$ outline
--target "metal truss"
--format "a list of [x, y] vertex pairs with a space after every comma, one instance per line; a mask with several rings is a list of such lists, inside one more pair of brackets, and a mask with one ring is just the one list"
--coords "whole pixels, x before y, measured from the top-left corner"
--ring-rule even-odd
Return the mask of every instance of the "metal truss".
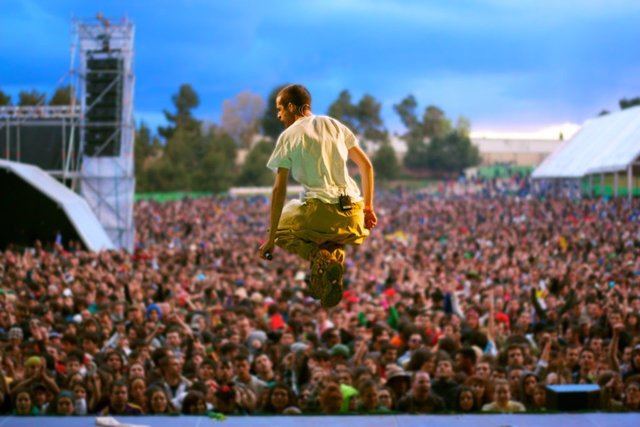
[[[87, 201], [111, 238], [116, 247], [132, 250], [134, 241], [133, 204], [135, 186], [133, 152], [135, 128], [133, 114], [134, 77], [133, 68], [133, 55], [134, 25], [126, 19], [115, 24], [100, 16], [94, 20], [74, 21], [74, 33], [72, 49], [72, 66], [71, 75], [80, 91], [80, 111], [79, 120], [81, 163], [78, 172], [74, 177], [81, 193]], [[115, 75], [113, 79], [90, 104], [87, 103], [88, 63], [89, 59], [117, 59], [122, 61], [122, 67], [115, 71], [104, 71]], [[122, 88], [117, 97], [119, 116], [112, 122], [88, 122], [87, 116], [106, 94], [115, 86]], [[86, 138], [87, 130], [92, 126], [108, 126], [114, 129], [91, 156], [85, 154]], [[119, 143], [120, 150], [117, 156], [104, 156], [103, 152], [111, 143]]]

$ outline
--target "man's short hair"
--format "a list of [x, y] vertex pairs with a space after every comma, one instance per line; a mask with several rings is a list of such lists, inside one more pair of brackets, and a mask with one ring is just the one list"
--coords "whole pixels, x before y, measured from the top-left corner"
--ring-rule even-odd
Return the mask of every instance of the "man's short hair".
[[580, 352], [580, 356], [585, 353], [590, 353], [595, 356], [595, 354], [594, 350], [589, 347], [584, 347]]
[[97, 345], [99, 345], [101, 340], [100, 335], [96, 332], [87, 332], [82, 335], [82, 341], [90, 341]]
[[477, 355], [475, 351], [470, 347], [464, 347], [457, 352], [460, 354], [465, 358], [472, 362], [471, 363], [475, 364], [477, 360]]
[[171, 361], [175, 360], [177, 358], [172, 354], [165, 354], [159, 361], [159, 367], [163, 370], [170, 366]]
[[117, 387], [123, 387], [128, 390], [128, 385], [126, 381], [122, 380], [115, 380], [111, 385], [109, 389], [111, 395], [114, 391]]
[[68, 334], [70, 333], [66, 333], [62, 336], [61, 341], [61, 342], [66, 343], [68, 343], [72, 345], [78, 345], [78, 339], [76, 335]]
[[216, 368], [229, 367], [233, 367], [233, 364], [231, 359], [227, 358], [223, 358], [219, 360], [216, 365]]
[[519, 344], [518, 344], [512, 343], [514, 344], [510, 344], [507, 348], [507, 354], [513, 350], [517, 350], [520, 351], [524, 356], [524, 352], [522, 346]]
[[307, 88], [302, 85], [298, 84], [292, 84], [282, 88], [278, 94], [280, 98], [280, 103], [285, 107], [289, 104], [287, 103], [291, 103], [295, 106], [300, 110], [306, 105], [310, 108], [311, 104], [311, 95]]
[[[238, 362], [249, 361], [249, 359], [248, 355], [244, 354], [238, 354], [234, 356], [233, 359], [234, 362]], [[257, 359], [257, 356], [256, 357]]]
[[383, 355], [387, 353], [390, 350], [396, 350], [397, 352], [397, 347], [387, 342], [388, 343], [386, 343], [382, 345], [380, 353]]
[[220, 347], [220, 352], [222, 356], [226, 356], [232, 353], [237, 350], [239, 348], [237, 344], [231, 342], [227, 342]]
[[509, 382], [506, 380], [500, 379], [496, 379], [493, 384], [494, 388], [494, 390], [498, 388], [496, 387], [503, 386], [509, 388]]
[[330, 373], [323, 378], [322, 379], [318, 385], [320, 389], [322, 389], [328, 385], [332, 383], [340, 385], [341, 384], [340, 377], [334, 373]]
[[487, 354], [483, 354], [478, 362], [479, 363], [485, 363], [489, 364], [493, 369], [493, 367], [496, 363], [496, 359], [494, 356]]
[[411, 382], [412, 384], [417, 380], [419, 376], [423, 375], [427, 375], [428, 378], [431, 379], [431, 375], [427, 372], [425, 371], [419, 370], [414, 372], [413, 373], [411, 377]]
[[209, 358], [205, 358], [201, 363], [200, 366], [209, 366], [214, 370], [218, 369], [217, 368], [217, 363], [213, 360]]
[[181, 330], [179, 326], [171, 326], [167, 329], [166, 334], [167, 335], [171, 333], [176, 333], [180, 336], [182, 335]]
[[518, 365], [514, 365], [516, 366], [509, 367], [507, 370], [508, 373], [510, 373], [514, 371], [524, 371], [526, 370], [524, 366]]
[[311, 359], [312, 359], [320, 361], [329, 361], [331, 356], [329, 352], [325, 349], [320, 348], [312, 352]]
[[71, 350], [73, 351], [69, 352], [66, 358], [66, 362], [72, 361], [76, 361], [80, 363], [83, 363], [84, 358], [84, 354], [82, 351], [78, 350]]

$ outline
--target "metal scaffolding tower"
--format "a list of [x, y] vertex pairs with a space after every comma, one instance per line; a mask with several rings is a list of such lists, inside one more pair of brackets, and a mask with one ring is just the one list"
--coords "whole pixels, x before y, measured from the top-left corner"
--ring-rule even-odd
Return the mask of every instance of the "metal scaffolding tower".
[[80, 113], [78, 117], [80, 168], [74, 176], [81, 195], [85, 198], [116, 247], [132, 250], [134, 243], [134, 231], [133, 210], [135, 183], [133, 150], [135, 129], [133, 114], [134, 78], [133, 67], [133, 57], [134, 25], [126, 19], [115, 24], [98, 15], [97, 19], [86, 21], [74, 21], [71, 55], [71, 75], [73, 84], [79, 91]]

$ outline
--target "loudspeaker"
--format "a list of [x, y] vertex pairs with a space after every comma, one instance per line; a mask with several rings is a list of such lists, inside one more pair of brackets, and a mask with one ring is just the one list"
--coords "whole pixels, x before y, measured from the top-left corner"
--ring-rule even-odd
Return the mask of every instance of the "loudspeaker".
[[122, 93], [123, 87], [122, 76], [123, 60], [118, 58], [90, 56], [87, 62], [86, 75], [86, 103], [88, 110], [86, 115], [85, 142], [85, 154], [92, 156], [118, 156], [120, 149], [120, 118], [122, 110]]
[[565, 412], [570, 411], [577, 411], [596, 410], [600, 408], [600, 386], [593, 384], [569, 384], [565, 385], [555, 385], [547, 386], [547, 408], [550, 410]]

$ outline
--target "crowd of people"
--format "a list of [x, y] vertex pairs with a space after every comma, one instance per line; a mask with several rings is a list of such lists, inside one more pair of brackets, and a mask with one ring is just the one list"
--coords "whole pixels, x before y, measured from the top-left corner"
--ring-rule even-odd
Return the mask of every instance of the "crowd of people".
[[521, 194], [510, 197], [492, 189], [443, 196], [400, 190], [381, 192], [375, 199], [380, 224], [363, 246], [348, 252], [343, 302], [327, 311], [307, 293], [308, 265], [281, 250], [275, 250], [272, 261], [260, 260], [256, 254], [268, 220], [268, 201], [264, 197], [187, 199], [164, 203], [141, 201], [135, 207], [137, 242], [135, 251], [86, 252], [77, 247], [8, 248], [0, 253], [0, 399], [2, 412], [24, 415], [149, 414], [287, 414], [495, 412], [550, 411], [546, 385], [574, 383], [599, 384], [602, 410], [640, 411], [640, 206], [639, 201], [542, 199]]

